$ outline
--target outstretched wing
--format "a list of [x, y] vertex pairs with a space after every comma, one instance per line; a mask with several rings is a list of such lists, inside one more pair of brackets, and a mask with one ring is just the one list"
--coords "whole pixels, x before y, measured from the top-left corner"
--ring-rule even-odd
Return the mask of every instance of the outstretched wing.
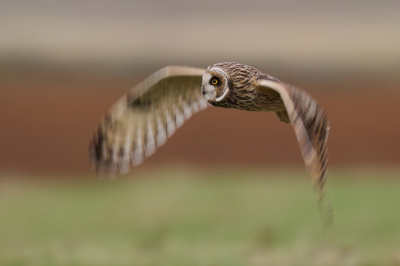
[[284, 122], [290, 122], [294, 129], [307, 170], [315, 186], [321, 210], [321, 213], [324, 225], [328, 225], [332, 218], [330, 204], [329, 200], [324, 191], [325, 179], [328, 158], [327, 153], [327, 141], [329, 129], [329, 122], [324, 111], [317, 101], [312, 98], [305, 92], [297, 88], [290, 85], [268, 80], [259, 80], [256, 87], [256, 91], [260, 99], [267, 96], [270, 98], [271, 94], [278, 93], [284, 105], [285, 110], [280, 110], [277, 114], [280, 120]]
[[207, 107], [207, 101], [201, 93], [202, 76], [206, 70], [189, 67], [169, 66], [158, 71], [133, 88], [115, 104], [101, 120], [90, 142], [89, 151], [91, 161], [98, 173], [104, 172], [108, 174], [113, 174], [117, 172], [124, 173], [129, 171], [131, 166], [135, 166], [154, 153], [157, 147], [163, 145], [170, 136], [194, 113]]

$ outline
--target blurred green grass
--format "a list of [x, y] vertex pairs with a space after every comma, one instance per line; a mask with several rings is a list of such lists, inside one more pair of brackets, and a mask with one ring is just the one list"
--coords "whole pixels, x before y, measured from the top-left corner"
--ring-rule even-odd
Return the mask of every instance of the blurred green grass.
[[198, 171], [187, 169], [181, 171], [167, 170], [154, 171], [136, 178], [126, 176], [113, 181], [92, 179], [92, 181], [53, 181], [46, 179], [34, 182], [21, 179], [1, 179], [0, 187], [0, 265], [261, 265], [400, 265], [400, 170], [353, 171], [347, 170], [330, 171], [328, 187], [334, 210], [334, 224], [329, 231], [322, 234], [317, 206], [311, 185], [303, 170], [242, 171]]

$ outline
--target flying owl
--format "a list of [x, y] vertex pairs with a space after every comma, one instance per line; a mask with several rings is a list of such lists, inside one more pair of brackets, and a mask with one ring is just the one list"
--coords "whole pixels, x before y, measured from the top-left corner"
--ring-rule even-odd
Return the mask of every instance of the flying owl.
[[329, 122], [324, 111], [317, 101], [302, 90], [285, 83], [250, 66], [231, 62], [212, 64], [206, 69], [177, 66], [168, 66], [156, 72], [130, 90], [127, 94], [117, 101], [100, 122], [90, 142], [89, 151], [91, 162], [97, 171], [112, 175], [118, 172], [125, 173], [133, 166], [139, 165], [145, 158], [150, 156], [193, 114], [206, 108], [208, 103], [213, 106], [223, 108], [229, 108], [257, 112], [274, 112], [280, 121], [292, 124], [298, 141], [305, 165], [315, 187], [322, 217], [324, 224], [329, 224], [331, 217], [330, 203], [324, 192], [325, 175], [327, 168], [327, 142], [329, 127]]

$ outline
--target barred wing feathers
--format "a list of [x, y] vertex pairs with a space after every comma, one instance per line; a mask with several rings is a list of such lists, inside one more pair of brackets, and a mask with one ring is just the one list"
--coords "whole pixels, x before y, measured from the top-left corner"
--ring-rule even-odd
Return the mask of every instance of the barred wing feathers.
[[164, 144], [169, 137], [193, 114], [207, 107], [207, 101], [201, 93], [201, 79], [206, 70], [190, 67], [168, 66], [156, 72], [132, 89], [124, 96], [114, 104], [100, 122], [90, 142], [89, 151], [91, 162], [98, 172], [112, 175], [117, 172], [124, 173], [128, 172], [132, 166], [138, 165], [147, 157], [153, 154], [157, 148]]
[[269, 94], [273, 91], [278, 92], [285, 106], [286, 112], [277, 113], [282, 122], [286, 119], [280, 115], [288, 117], [294, 129], [307, 170], [315, 187], [320, 206], [321, 214], [323, 221], [323, 225], [327, 226], [331, 222], [332, 218], [330, 203], [328, 197], [324, 191], [325, 179], [328, 158], [327, 151], [327, 141], [329, 129], [329, 122], [324, 111], [317, 101], [312, 98], [304, 91], [290, 85], [267, 80], [259, 80], [256, 87], [258, 95]]

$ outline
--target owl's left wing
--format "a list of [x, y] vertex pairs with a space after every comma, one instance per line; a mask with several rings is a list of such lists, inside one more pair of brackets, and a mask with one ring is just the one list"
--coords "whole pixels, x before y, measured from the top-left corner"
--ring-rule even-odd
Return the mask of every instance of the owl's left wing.
[[157, 148], [164, 144], [167, 139], [194, 113], [207, 107], [207, 100], [201, 93], [202, 76], [206, 70], [191, 67], [169, 66], [156, 72], [133, 88], [114, 105], [102, 119], [94, 133], [89, 146], [89, 153], [91, 161], [97, 172], [113, 175], [117, 172], [124, 173], [130, 170], [131, 166], [139, 165], [147, 157], [153, 154]]
[[328, 158], [327, 151], [327, 141], [329, 129], [329, 122], [325, 113], [320, 104], [304, 91], [290, 85], [268, 80], [259, 80], [256, 86], [256, 91], [259, 98], [270, 99], [283, 102], [285, 110], [276, 113], [282, 122], [290, 122], [294, 129], [307, 170], [315, 186], [319, 202], [324, 226], [331, 222], [332, 217], [331, 212], [330, 203], [324, 191], [325, 179]]

